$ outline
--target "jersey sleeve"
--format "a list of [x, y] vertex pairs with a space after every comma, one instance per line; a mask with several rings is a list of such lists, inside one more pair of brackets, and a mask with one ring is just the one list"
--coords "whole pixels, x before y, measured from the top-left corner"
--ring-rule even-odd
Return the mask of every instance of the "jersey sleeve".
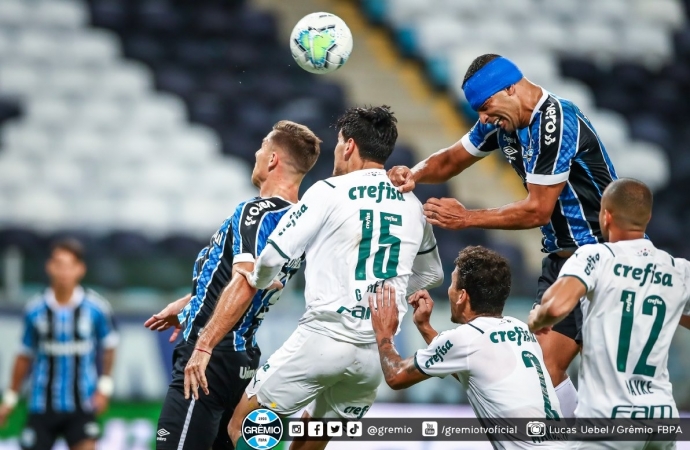
[[579, 130], [579, 120], [573, 108], [564, 105], [552, 97], [548, 97], [545, 109], [538, 117], [530, 127], [531, 145], [533, 151], [532, 156], [526, 160], [526, 183], [541, 185], [554, 185], [566, 181], [569, 176], [571, 164], [577, 153]]
[[429, 223], [425, 221], [422, 242], [420, 246], [420, 250], [413, 261], [412, 272], [407, 284], [406, 297], [421, 289], [430, 289], [439, 285], [443, 282], [444, 277], [442, 264], [433, 232], [433, 228]]
[[418, 254], [423, 254], [428, 253], [432, 251], [437, 247], [437, 243], [433, 231], [433, 226], [425, 220], [422, 240]]
[[436, 336], [432, 341], [427, 348], [419, 350], [414, 354], [414, 362], [419, 371], [429, 376], [442, 377], [456, 373], [469, 371], [469, 357], [471, 353], [471, 342], [475, 336], [469, 334], [466, 329], [470, 327], [463, 325], [456, 329], [443, 332]]
[[110, 305], [103, 299], [99, 299], [94, 319], [96, 335], [98, 341], [103, 348], [108, 349], [115, 348], [119, 342], [119, 336]]
[[590, 244], [579, 248], [565, 263], [560, 271], [559, 278], [567, 276], [578, 278], [585, 286], [588, 293], [596, 287], [599, 269], [603, 264], [603, 260], [611, 250], [604, 244]]
[[270, 201], [258, 198], [247, 202], [238, 206], [232, 218], [232, 234], [233, 264], [244, 262], [254, 262], [265, 246], [267, 238], [276, 226], [274, 220], [266, 220], [267, 216], [275, 211], [274, 205], [266, 203]]
[[498, 129], [495, 125], [487, 124], [482, 124], [481, 122], [477, 121], [470, 131], [461, 138], [461, 143], [468, 152], [474, 156], [479, 157], [486, 157], [493, 151], [499, 149], [498, 134]]
[[36, 330], [31, 319], [31, 315], [29, 311], [26, 311], [24, 317], [24, 328], [22, 336], [21, 344], [19, 353], [26, 356], [32, 356], [34, 355], [38, 345], [38, 338]]

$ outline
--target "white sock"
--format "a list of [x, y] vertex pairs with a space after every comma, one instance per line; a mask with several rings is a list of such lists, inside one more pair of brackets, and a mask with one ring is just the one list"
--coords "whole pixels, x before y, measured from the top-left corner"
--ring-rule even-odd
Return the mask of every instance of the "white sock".
[[559, 401], [563, 417], [568, 418], [574, 417], [574, 412], [577, 406], [578, 402], [577, 390], [575, 388], [569, 376], [555, 388], [556, 393]]

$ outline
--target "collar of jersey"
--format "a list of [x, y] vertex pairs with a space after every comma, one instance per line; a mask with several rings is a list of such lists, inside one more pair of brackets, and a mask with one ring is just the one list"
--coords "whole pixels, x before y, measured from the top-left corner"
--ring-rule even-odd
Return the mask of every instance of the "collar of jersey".
[[45, 296], [46, 302], [49, 307], [54, 310], [63, 310], [74, 309], [80, 305], [83, 301], [85, 295], [85, 291], [81, 286], [77, 286], [74, 290], [71, 298], [68, 303], [62, 305], [58, 303], [55, 297], [54, 291], [50, 288], [46, 289]]
[[542, 88], [541, 87], [542, 92], [542, 96], [533, 110], [530, 119], [530, 125], [532, 122], [536, 114], [547, 99], [549, 96], [549, 92]]

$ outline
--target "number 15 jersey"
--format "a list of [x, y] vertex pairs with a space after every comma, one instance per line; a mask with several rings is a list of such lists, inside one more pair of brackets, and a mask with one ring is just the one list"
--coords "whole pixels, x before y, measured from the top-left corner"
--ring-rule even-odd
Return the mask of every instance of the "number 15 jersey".
[[[432, 226], [426, 222], [420, 202], [413, 193], [402, 194], [391, 184], [384, 169], [364, 169], [318, 182], [309, 189], [302, 198], [281, 220], [267, 242], [286, 259], [298, 258], [306, 252], [305, 275], [306, 279], [305, 296], [307, 309], [300, 321], [300, 325], [315, 332], [350, 343], [373, 343], [375, 339], [370, 319], [369, 298], [383, 279], [395, 287], [401, 319], [407, 309], [405, 295], [411, 275], [420, 271], [441, 271]], [[413, 264], [418, 255], [435, 256], [433, 267], [420, 268]]]
[[581, 247], [563, 266], [559, 277], [572, 276], [580, 279], [587, 289], [587, 295], [581, 299], [583, 315], [583, 344], [579, 380], [579, 402], [575, 413], [576, 417], [634, 418], [643, 419], [679, 417], [673, 396], [667, 366], [670, 345], [682, 314], [689, 314], [690, 280], [690, 263], [658, 249], [647, 238], [606, 244], [594, 244]]

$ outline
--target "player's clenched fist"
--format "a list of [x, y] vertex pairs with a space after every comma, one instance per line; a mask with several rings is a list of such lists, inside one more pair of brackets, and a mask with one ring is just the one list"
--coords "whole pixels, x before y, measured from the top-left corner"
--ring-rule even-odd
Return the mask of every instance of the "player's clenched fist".
[[427, 290], [421, 290], [415, 292], [408, 298], [408, 302], [414, 309], [413, 321], [417, 327], [423, 326], [429, 323], [431, 313], [432, 313], [434, 303]]
[[412, 170], [405, 166], [396, 166], [389, 170], [387, 174], [389, 178], [394, 186], [399, 187], [399, 190], [404, 193], [411, 191], [415, 188], [416, 184], [414, 179]]

